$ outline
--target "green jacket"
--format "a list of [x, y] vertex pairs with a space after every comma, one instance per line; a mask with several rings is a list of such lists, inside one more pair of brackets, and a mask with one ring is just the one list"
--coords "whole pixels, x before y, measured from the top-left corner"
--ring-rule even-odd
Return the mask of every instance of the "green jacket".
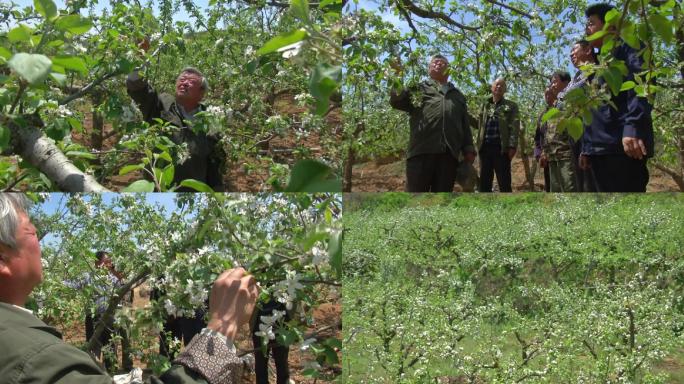
[[[41, 383], [62, 384], [112, 384], [112, 378], [95, 363], [87, 353], [62, 341], [62, 336], [56, 329], [47, 325], [29, 312], [9, 304], [0, 302], [0, 366], [0, 384], [37, 384]], [[231, 370], [239, 371], [243, 368], [226, 363], [214, 367], [204, 362], [210, 360], [206, 355], [216, 355], [217, 343], [213, 342], [210, 353], [203, 349], [210, 349], [198, 344], [188, 346], [184, 352], [179, 355], [179, 359], [190, 357], [197, 361], [201, 361], [204, 366], [193, 366], [193, 364], [177, 363], [160, 377], [150, 377], [145, 383], [152, 384], [170, 383], [179, 384], [199, 383], [203, 384], [234, 383], [238, 382], [225, 377], [232, 377]], [[213, 375], [215, 371], [223, 371], [223, 377], [217, 380]]]
[[502, 152], [506, 152], [508, 148], [517, 148], [520, 129], [519, 111], [518, 104], [505, 98], [495, 105], [491, 96], [483, 105], [477, 118], [471, 118], [470, 122], [474, 129], [478, 130], [477, 148], [481, 149], [483, 143], [487, 118], [491, 116], [498, 118], [500, 138], [501, 138]]
[[450, 152], [457, 160], [460, 154], [468, 152], [475, 152], [473, 145], [472, 133], [467, 122], [468, 114], [465, 96], [449, 82], [445, 92], [437, 82], [431, 79], [423, 82], [414, 87], [397, 92], [393, 90], [390, 95], [390, 104], [393, 108], [408, 112], [410, 116], [410, 134], [408, 158], [423, 154], [436, 154]]
[[547, 123], [547, 127], [543, 143], [543, 150], [550, 160], [554, 161], [565, 160], [571, 160], [573, 156], [572, 140], [566, 129], [562, 133], [558, 132], [558, 123], [549, 121]]

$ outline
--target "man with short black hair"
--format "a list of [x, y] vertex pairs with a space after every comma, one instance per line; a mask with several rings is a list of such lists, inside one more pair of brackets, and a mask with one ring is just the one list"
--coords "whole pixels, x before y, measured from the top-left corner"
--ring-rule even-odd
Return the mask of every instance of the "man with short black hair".
[[[550, 192], [577, 192], [579, 189], [577, 185], [577, 179], [574, 158], [573, 148], [574, 142], [566, 130], [562, 132], [558, 132], [558, 124], [555, 122], [547, 121], [547, 128], [545, 132], [543, 147], [542, 159], [548, 162], [550, 178]], [[551, 80], [548, 88], [548, 101], [552, 106], [556, 106], [558, 94], [565, 89], [571, 79], [569, 73], [562, 71], [557, 71], [551, 76]]]
[[[645, 98], [638, 97], [633, 88], [611, 96], [611, 103], [607, 103], [592, 111], [592, 123], [586, 126], [583, 139], [581, 164], [584, 169], [590, 167], [597, 192], [645, 192], [649, 177], [646, 160], [654, 154], [654, 139], [651, 113], [652, 107]], [[611, 53], [613, 60], [623, 61], [628, 71], [622, 81], [634, 81], [635, 74], [642, 71], [643, 60], [639, 52], [615, 36], [615, 45]], [[599, 3], [588, 7], [585, 13], [587, 20], [585, 33], [590, 36], [604, 29], [607, 13], [614, 9], [611, 4]], [[602, 48], [606, 36], [591, 41], [593, 48]], [[605, 83], [604, 78], [598, 78], [599, 85]], [[614, 30], [613, 25], [608, 30]], [[610, 104], [616, 105], [614, 109]]]
[[[409, 148], [406, 164], [407, 192], [453, 192], [461, 155], [466, 163], [473, 163], [475, 156], [472, 135], [467, 119], [467, 105], [465, 97], [452, 83], [448, 82], [449, 70], [448, 60], [442, 55], [436, 55], [431, 58], [428, 68], [429, 79], [412, 88], [399, 90], [392, 89], [390, 95], [390, 103], [392, 107], [410, 113], [410, 131]], [[397, 64], [394, 70], [401, 71]]]

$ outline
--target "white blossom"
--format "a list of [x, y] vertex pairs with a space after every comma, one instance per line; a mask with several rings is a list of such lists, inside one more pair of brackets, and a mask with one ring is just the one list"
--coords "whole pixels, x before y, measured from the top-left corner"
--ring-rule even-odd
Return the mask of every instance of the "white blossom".
[[244, 54], [246, 58], [251, 58], [253, 55], [254, 57], [255, 52], [254, 48], [251, 46], [247, 46], [247, 47], [245, 50]]
[[164, 303], [164, 306], [167, 313], [174, 316], [178, 313], [178, 310], [176, 306], [172, 303], [170, 299], [167, 298]]
[[213, 115], [220, 116], [224, 115], [226, 113], [225, 112], [222, 107], [218, 106], [208, 106], [206, 112], [207, 112]]
[[304, 41], [300, 41], [280, 48], [276, 51], [281, 53], [283, 58], [290, 58], [294, 57], [299, 54], [300, 51]]
[[57, 110], [57, 113], [59, 117], [64, 117], [73, 116], [73, 112], [70, 110], [64, 105], [60, 105]]
[[255, 332], [255, 336], [256, 335], [260, 337], [265, 338], [267, 337], [270, 341], [275, 339], [275, 335], [274, 333], [271, 325], [267, 325], [262, 323], [263, 324], [259, 324], [259, 331]]
[[312, 344], [316, 342], [316, 339], [314, 338], [311, 338], [304, 340], [301, 345], [300, 348], [301, 351], [306, 351]]

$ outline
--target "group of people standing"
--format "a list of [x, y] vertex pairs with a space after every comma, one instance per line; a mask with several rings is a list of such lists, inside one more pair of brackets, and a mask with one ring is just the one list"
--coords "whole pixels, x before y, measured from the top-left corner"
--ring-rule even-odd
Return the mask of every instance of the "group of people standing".
[[[413, 87], [391, 90], [390, 103], [392, 107], [410, 113], [410, 131], [409, 149], [406, 164], [407, 192], [452, 192], [460, 171], [470, 168], [478, 155], [480, 168], [478, 191], [492, 193], [494, 175], [500, 192], [512, 192], [511, 162], [516, 153], [521, 129], [518, 104], [505, 98], [507, 84], [504, 78], [498, 78], [491, 84], [491, 97], [486, 100], [475, 117], [468, 113], [466, 98], [448, 79], [449, 60], [441, 55], [434, 55], [428, 67], [429, 79]], [[649, 177], [646, 160], [654, 153], [653, 127], [651, 115], [652, 106], [631, 88], [611, 96], [610, 102], [606, 102], [591, 110], [591, 119], [584, 119], [582, 136], [576, 141], [554, 119], [543, 122], [540, 115], [535, 136], [535, 157], [545, 172], [545, 190], [552, 192], [645, 192]], [[599, 64], [599, 56], [595, 51], [603, 46], [603, 37], [589, 41], [582, 38], [573, 44], [570, 55], [573, 64], [578, 70], [574, 77], [563, 71], [557, 71], [551, 77], [545, 92], [547, 110], [553, 107], [563, 110], [567, 105], [566, 97], [571, 91], [595, 85], [604, 86], [605, 80], [599, 76], [586, 74], [578, 68], [587, 64]], [[637, 50], [617, 39], [611, 53], [614, 59], [623, 61], [627, 69], [624, 81], [633, 81], [635, 74], [641, 72], [643, 61]], [[585, 32], [588, 36], [604, 29], [606, 14], [615, 7], [604, 2], [587, 7], [585, 14], [587, 22]], [[474, 142], [472, 129], [478, 131]]]

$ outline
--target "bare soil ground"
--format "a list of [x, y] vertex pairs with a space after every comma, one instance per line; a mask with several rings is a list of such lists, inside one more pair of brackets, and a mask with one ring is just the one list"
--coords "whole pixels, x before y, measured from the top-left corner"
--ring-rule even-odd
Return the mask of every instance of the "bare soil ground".
[[[321, 329], [327, 329], [319, 334], [319, 338], [334, 337], [341, 339], [342, 335], [342, 310], [339, 298], [331, 296], [331, 301], [322, 304], [314, 310], [314, 323], [304, 332], [308, 334]], [[291, 348], [289, 356], [290, 378], [297, 383], [314, 383], [315, 381], [302, 375], [306, 363], [310, 361], [310, 356], [296, 348]], [[70, 343], [80, 345], [85, 342], [85, 330], [83, 322], [66, 326], [56, 326], [64, 336], [64, 340]], [[149, 304], [149, 291], [144, 288], [136, 288], [132, 308], [143, 308]], [[241, 329], [241, 337], [235, 342], [240, 350], [252, 350], [251, 341], [248, 337], [248, 329]], [[341, 374], [341, 366], [336, 367], [327, 367], [321, 372], [325, 375]], [[150, 373], [145, 363], [137, 359], [133, 359], [134, 367], [143, 368], [146, 377]], [[255, 380], [253, 372], [245, 372], [243, 384], [254, 384]], [[271, 381], [275, 383], [275, 369], [271, 360]], [[151, 338], [156, 339], [156, 335], [149, 334]], [[338, 356], [340, 360], [342, 351], [338, 351]]]
[[[397, 157], [389, 157], [357, 164], [353, 168], [353, 175], [352, 192], [372, 192], [405, 191], [405, 160]], [[651, 166], [649, 183], [647, 187], [647, 192], [680, 192], [672, 178]], [[512, 161], [512, 186], [514, 192], [524, 192], [529, 190], [526, 180], [522, 159], [517, 155]], [[542, 171], [538, 170], [534, 178], [535, 190], [539, 191], [543, 190], [544, 181]], [[461, 192], [460, 186], [456, 184], [454, 192]], [[477, 159], [474, 166], [479, 170]]]

